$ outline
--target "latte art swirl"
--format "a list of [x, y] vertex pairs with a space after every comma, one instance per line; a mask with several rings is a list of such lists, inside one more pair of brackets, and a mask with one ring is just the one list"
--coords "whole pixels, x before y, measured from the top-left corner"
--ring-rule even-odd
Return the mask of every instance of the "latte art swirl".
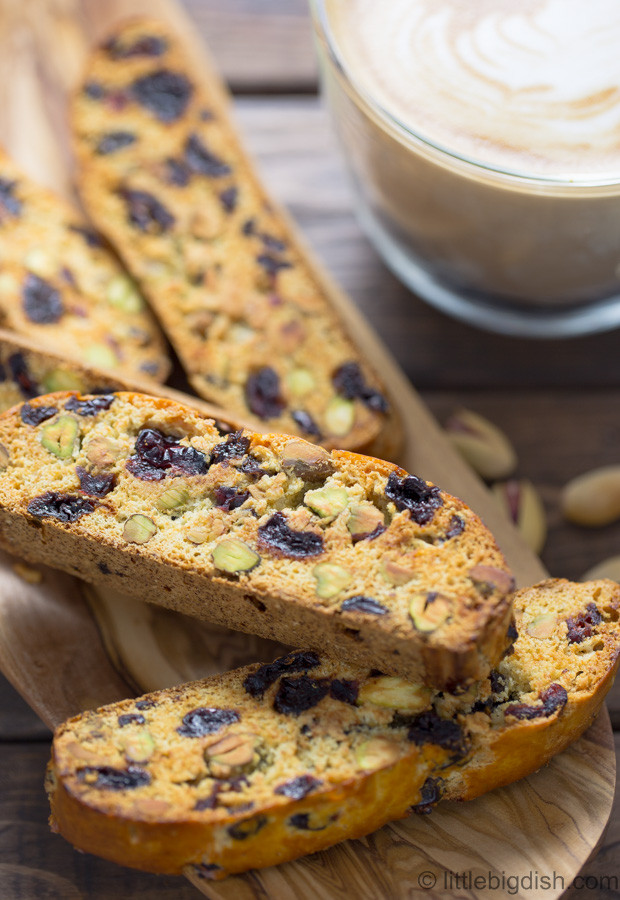
[[337, 48], [352, 79], [391, 115], [422, 137], [450, 151], [500, 169], [542, 176], [574, 175], [585, 179], [620, 173], [620, 4], [615, 0], [451, 0], [327, 0], [328, 16]]

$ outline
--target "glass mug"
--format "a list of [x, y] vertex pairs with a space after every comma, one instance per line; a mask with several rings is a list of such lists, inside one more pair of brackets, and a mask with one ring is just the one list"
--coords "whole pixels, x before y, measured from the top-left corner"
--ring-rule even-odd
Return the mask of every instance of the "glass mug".
[[[605, 171], [570, 174], [519, 172], [510, 165], [504, 169], [425, 138], [387, 108], [359, 73], [368, 69], [343, 52], [333, 25], [339, 7], [359, 5], [360, 0], [310, 0], [316, 33], [323, 89], [353, 182], [355, 200], [360, 223], [390, 268], [418, 295], [445, 312], [485, 329], [508, 334], [542, 338], [567, 336], [606, 330], [620, 325], [620, 127], [618, 131], [617, 175]], [[442, 4], [449, 6], [457, 0], [432, 0], [435, 9]]]

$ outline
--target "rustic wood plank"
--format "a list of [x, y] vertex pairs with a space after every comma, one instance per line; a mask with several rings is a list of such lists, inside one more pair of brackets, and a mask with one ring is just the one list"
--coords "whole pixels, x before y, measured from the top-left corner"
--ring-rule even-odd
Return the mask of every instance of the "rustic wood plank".
[[307, 0], [199, 0], [183, 0], [183, 4], [196, 25], [197, 29], [210, 46], [220, 69], [232, 90], [236, 92], [315, 92], [317, 85], [317, 67], [312, 39]]

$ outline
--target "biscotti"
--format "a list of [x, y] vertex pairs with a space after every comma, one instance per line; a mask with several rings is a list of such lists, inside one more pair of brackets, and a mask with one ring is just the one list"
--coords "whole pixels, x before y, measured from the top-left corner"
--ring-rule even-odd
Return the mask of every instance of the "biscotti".
[[223, 675], [104, 707], [69, 720], [56, 731], [48, 781], [53, 827], [78, 848], [128, 866], [173, 874], [192, 870], [208, 879], [275, 864], [369, 832], [411, 811], [428, 812], [443, 795], [462, 800], [533, 772], [580, 736], [598, 710], [615, 674], [620, 646], [620, 589], [610, 581], [578, 585], [548, 581], [516, 596], [520, 632], [512, 651], [490, 677], [464, 697], [439, 694], [400, 679], [345, 666], [308, 651], [292, 653], [270, 664], [251, 666]]
[[326, 287], [318, 280], [281, 215], [268, 202], [240, 145], [218, 82], [209, 85], [190, 65], [188, 51], [162, 22], [135, 21], [122, 27], [91, 57], [83, 86], [74, 101], [73, 119], [81, 196], [93, 220], [112, 242], [150, 300], [197, 393], [247, 420], [249, 416], [268, 423], [270, 430], [301, 435], [313, 442], [394, 457], [401, 434], [380, 383], [351, 341], [331, 304]]
[[126, 393], [90, 397], [64, 393], [39, 397], [0, 416], [0, 435], [5, 465], [0, 474], [0, 538], [8, 550], [196, 617], [298, 646], [314, 648], [444, 688], [485, 677], [507, 646], [514, 582], [494, 539], [475, 514], [459, 500], [392, 464], [343, 451], [331, 452], [295, 437], [236, 432], [223, 439], [213, 424], [190, 409], [167, 400]]
[[159, 381], [165, 381], [170, 366], [161, 332], [137, 289], [103, 241], [72, 207], [48, 190], [34, 183], [0, 149], [0, 322], [5, 327], [43, 342], [68, 358], [74, 358], [87, 365], [147, 376]]

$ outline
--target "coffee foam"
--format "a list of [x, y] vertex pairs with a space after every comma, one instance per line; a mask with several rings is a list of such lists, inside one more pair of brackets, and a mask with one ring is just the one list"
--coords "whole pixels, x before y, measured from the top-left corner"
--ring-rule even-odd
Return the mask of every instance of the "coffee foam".
[[389, 113], [417, 134], [455, 153], [504, 170], [543, 176], [601, 177], [620, 174], [620, 3], [616, 0], [435, 0], [327, 0], [326, 5], [335, 44], [352, 79]]

